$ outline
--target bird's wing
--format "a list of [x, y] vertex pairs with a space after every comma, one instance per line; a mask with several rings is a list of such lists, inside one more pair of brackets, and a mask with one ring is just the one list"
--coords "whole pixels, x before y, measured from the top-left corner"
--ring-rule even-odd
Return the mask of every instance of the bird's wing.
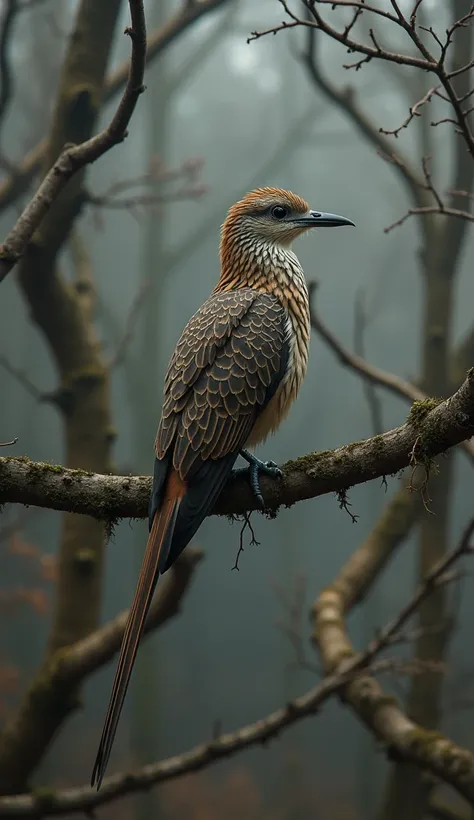
[[185, 327], [171, 360], [165, 380], [165, 397], [161, 419], [155, 443], [157, 458], [161, 460], [172, 451], [172, 464], [184, 480], [191, 479], [209, 461], [220, 460], [232, 454], [236, 457], [248, 438], [256, 419], [275, 393], [287, 369], [289, 357], [289, 329], [287, 315], [279, 300], [273, 295], [260, 293], [251, 289], [241, 289], [212, 295]]

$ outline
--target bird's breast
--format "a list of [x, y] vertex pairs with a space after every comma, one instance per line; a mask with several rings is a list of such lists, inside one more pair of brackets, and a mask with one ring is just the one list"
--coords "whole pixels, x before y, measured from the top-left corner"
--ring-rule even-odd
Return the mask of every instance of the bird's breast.
[[247, 442], [247, 446], [254, 447], [265, 440], [270, 434], [275, 432], [288, 414], [291, 407], [297, 396], [307, 370], [309, 343], [309, 313], [306, 318], [306, 311], [296, 314], [289, 310], [288, 321], [288, 339], [290, 348], [287, 369], [274, 395], [257, 420]]

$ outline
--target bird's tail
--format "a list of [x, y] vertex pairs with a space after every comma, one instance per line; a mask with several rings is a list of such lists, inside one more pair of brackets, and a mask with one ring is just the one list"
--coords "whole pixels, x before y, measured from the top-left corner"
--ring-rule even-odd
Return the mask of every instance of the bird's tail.
[[91, 780], [91, 785], [97, 784], [99, 790], [105, 772], [123, 705], [138, 647], [157, 580], [167, 561], [180, 504], [186, 490], [186, 486], [176, 471], [172, 470], [167, 480], [163, 502], [155, 514], [149, 535], [144, 558], [133, 603], [130, 610], [123, 638], [115, 677], [108, 709]]

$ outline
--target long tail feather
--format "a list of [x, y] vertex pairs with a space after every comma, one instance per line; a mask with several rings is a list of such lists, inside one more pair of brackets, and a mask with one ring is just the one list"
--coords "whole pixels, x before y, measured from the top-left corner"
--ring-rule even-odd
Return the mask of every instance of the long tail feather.
[[91, 785], [96, 784], [99, 789], [104, 776], [130, 679], [139, 643], [157, 580], [167, 561], [180, 504], [187, 488], [174, 469], [168, 479], [163, 502], [155, 514], [149, 535], [143, 562], [133, 603], [129, 613], [121, 648], [110, 700], [91, 780]]

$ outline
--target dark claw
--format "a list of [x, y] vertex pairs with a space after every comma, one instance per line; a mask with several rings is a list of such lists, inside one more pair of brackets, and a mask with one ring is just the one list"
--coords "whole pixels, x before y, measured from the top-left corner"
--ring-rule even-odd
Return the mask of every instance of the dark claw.
[[259, 477], [261, 473], [277, 480], [283, 476], [282, 472], [275, 462], [271, 461], [262, 461], [246, 450], [242, 450], [240, 455], [250, 464], [247, 468], [235, 470], [234, 475], [245, 473], [248, 477], [250, 487], [259, 507], [265, 511], [265, 504], [260, 487]]

